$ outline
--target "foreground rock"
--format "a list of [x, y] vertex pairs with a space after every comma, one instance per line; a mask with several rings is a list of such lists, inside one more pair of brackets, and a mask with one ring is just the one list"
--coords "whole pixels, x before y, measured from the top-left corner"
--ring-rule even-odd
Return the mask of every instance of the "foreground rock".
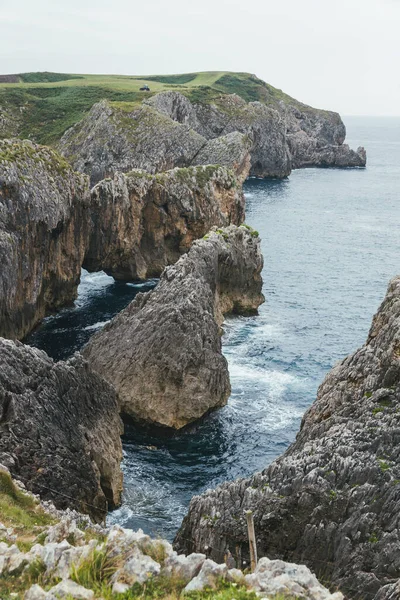
[[83, 351], [92, 368], [101, 374], [116, 387], [122, 412], [136, 419], [175, 428], [179, 428], [199, 418], [211, 409], [224, 405], [230, 393], [229, 375], [226, 361], [221, 352], [220, 326], [224, 315], [229, 313], [250, 314], [256, 312], [259, 305], [263, 302], [261, 272], [263, 264], [258, 233], [243, 226], [231, 226], [211, 233], [205, 239], [195, 242], [189, 252], [174, 265], [166, 268], [156, 289], [146, 294], [139, 294], [131, 304], [93, 337]]
[[241, 186], [232, 171], [220, 166], [200, 166], [182, 169], [177, 169], [156, 175], [137, 170], [127, 174], [117, 173], [114, 178], [104, 180], [93, 188], [91, 205], [92, 227], [88, 249], [85, 256], [84, 267], [91, 271], [103, 270], [117, 279], [144, 279], [160, 275], [164, 267], [177, 261], [180, 255], [188, 251], [194, 240], [203, 236], [214, 226], [240, 225], [244, 219], [244, 198]]
[[201, 551], [207, 546], [218, 552], [241, 547], [247, 553], [246, 529], [242, 511], [247, 508], [254, 510], [256, 534], [260, 554], [307, 564], [320, 576], [336, 585], [351, 598], [395, 599], [400, 573], [400, 531], [398, 525], [398, 510], [400, 495], [400, 276], [390, 283], [385, 300], [375, 316], [365, 345], [334, 368], [319, 388], [317, 399], [305, 415], [297, 439], [283, 456], [270, 465], [266, 470], [248, 479], [223, 485], [192, 500], [189, 512], [177, 537], [176, 546], [180, 551]]
[[139, 104], [135, 105], [103, 101], [96, 104], [82, 121], [66, 132], [59, 143], [59, 149], [77, 170], [89, 174], [93, 184], [120, 171], [125, 172], [138, 168], [154, 173], [176, 167], [217, 163], [231, 168], [244, 179], [250, 165], [250, 176], [282, 178], [288, 176], [293, 168], [313, 166], [334, 167], [363, 167], [367, 163], [364, 148], [354, 151], [344, 144], [346, 129], [338, 113], [314, 109], [282, 94], [282, 101], [272, 100], [265, 88], [265, 101], [248, 102], [237, 94], [214, 93], [212, 99], [191, 102], [185, 95], [177, 91], [161, 92]]
[[87, 178], [73, 172], [70, 166], [52, 150], [27, 141], [11, 140], [1, 140], [0, 148], [0, 336], [21, 338], [51, 310], [55, 310], [71, 301], [75, 298], [88, 236], [89, 224], [89, 194]]
[[[306, 567], [262, 558], [254, 574], [246, 575], [239, 569], [227, 567], [221, 556], [218, 563], [208, 559], [205, 554], [178, 555], [166, 540], [151, 538], [140, 530], [134, 531], [115, 526], [109, 529], [94, 526], [71, 510], [63, 514], [51, 507], [38, 504], [36, 500], [17, 489], [16, 483], [6, 479], [0, 466], [0, 483], [8, 488], [6, 494], [0, 486], [3, 505], [12, 504], [21, 508], [13, 523], [16, 527], [15, 543], [0, 541], [0, 598], [16, 596], [25, 600], [54, 600], [63, 598], [81, 600], [120, 599], [122, 594], [135, 598], [178, 598], [183, 597], [209, 598], [214, 593], [233, 600], [265, 598], [276, 600], [283, 598], [309, 600], [344, 600], [341, 593], [331, 594]], [[19, 519], [28, 521], [34, 514], [40, 522], [51, 522], [35, 528], [36, 533], [23, 526]], [[24, 550], [20, 550], [18, 546], [22, 541]]]
[[44, 498], [51, 498], [58, 507], [72, 506], [83, 512], [89, 513], [97, 521], [103, 519], [108, 509], [119, 505], [122, 488], [122, 477], [120, 466], [122, 451], [120, 438], [121, 424], [114, 390], [96, 374], [90, 372], [84, 360], [78, 355], [66, 362], [55, 363], [43, 352], [20, 343], [0, 338], [0, 462], [8, 467], [14, 476], [21, 479], [30, 489]]

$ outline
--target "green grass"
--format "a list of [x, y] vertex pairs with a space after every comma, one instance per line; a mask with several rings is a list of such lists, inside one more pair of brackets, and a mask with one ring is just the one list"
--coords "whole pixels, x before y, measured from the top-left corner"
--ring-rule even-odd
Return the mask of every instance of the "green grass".
[[[18, 123], [18, 136], [31, 139], [42, 144], [56, 144], [68, 128], [81, 120], [94, 104], [102, 99], [117, 103], [122, 110], [131, 111], [144, 99], [164, 90], [174, 90], [182, 93], [195, 103], [203, 103], [218, 102], [222, 94], [237, 94], [247, 101], [255, 100], [274, 106], [281, 100], [309, 109], [276, 88], [247, 73], [234, 73], [217, 71], [169, 75], [158, 75], [140, 76], [69, 74], [43, 72], [22, 74], [18, 76], [19, 80], [13, 83], [0, 82], [0, 105], [9, 111]], [[141, 92], [140, 89], [146, 83], [152, 92]], [[3, 136], [10, 133], [5, 129]], [[123, 109], [123, 102], [129, 104]]]

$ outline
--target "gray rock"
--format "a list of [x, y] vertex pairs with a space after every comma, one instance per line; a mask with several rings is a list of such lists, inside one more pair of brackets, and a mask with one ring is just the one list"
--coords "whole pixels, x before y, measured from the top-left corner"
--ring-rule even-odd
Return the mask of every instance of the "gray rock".
[[165, 560], [162, 572], [165, 576], [173, 576], [180, 580], [187, 583], [195, 577], [197, 576], [206, 558], [206, 554], [194, 553], [187, 556], [174, 553]]
[[228, 567], [224, 564], [216, 564], [213, 560], [207, 559], [204, 562], [198, 575], [189, 582], [184, 589], [183, 594], [187, 593], [201, 591], [206, 588], [211, 589], [216, 589], [218, 584], [227, 578], [228, 572]]
[[112, 579], [113, 587], [113, 593], [120, 593], [127, 590], [121, 587], [121, 585], [130, 587], [136, 583], [143, 584], [150, 579], [159, 575], [161, 570], [161, 566], [149, 556], [143, 555], [139, 550], [135, 549], [131, 555], [121, 568], [117, 570]]
[[47, 593], [43, 590], [41, 586], [37, 584], [33, 584], [29, 590], [27, 590], [24, 596], [24, 600], [46, 600], [47, 598]]
[[89, 196], [88, 181], [84, 176], [74, 173], [66, 161], [52, 150], [27, 141], [13, 140], [1, 140], [0, 145], [0, 262], [2, 266], [0, 273], [0, 336], [15, 338], [23, 337], [48, 311], [57, 309], [75, 298], [89, 230]]
[[143, 171], [133, 171], [128, 174], [117, 173], [112, 180], [103, 180], [92, 189], [91, 215], [92, 229], [89, 246], [85, 256], [84, 267], [91, 271], [103, 270], [117, 279], [143, 279], [159, 276], [164, 267], [177, 261], [180, 255], [188, 251], [194, 240], [203, 236], [214, 226], [240, 225], [244, 219], [244, 198], [241, 186], [232, 172], [226, 168], [217, 166], [200, 166], [181, 169], [177, 169], [156, 175], [151, 175]]
[[221, 352], [220, 328], [225, 314], [232, 313], [250, 314], [256, 312], [259, 305], [263, 302], [261, 272], [263, 263], [258, 234], [243, 227], [231, 226], [211, 233], [205, 239], [195, 242], [188, 253], [180, 258], [176, 264], [165, 269], [158, 285], [152, 292], [138, 295], [132, 303], [93, 337], [83, 351], [92, 368], [114, 385], [117, 391], [122, 413], [140, 420], [175, 428], [179, 428], [199, 418], [211, 409], [225, 405], [230, 392], [227, 362]]
[[280, 560], [270, 560], [265, 557], [260, 559], [253, 574], [245, 576], [245, 581], [248, 587], [256, 591], [260, 597], [277, 596], [287, 597], [288, 596], [301, 599], [320, 600], [343, 600], [343, 596], [340, 592], [332, 594], [323, 586], [306, 566], [287, 563]]
[[53, 600], [55, 599], [59, 600], [63, 599], [74, 600], [94, 600], [94, 592], [78, 584], [71, 580], [66, 579], [62, 581], [55, 586], [50, 589], [46, 596], [46, 600]]
[[81, 511], [89, 513], [97, 521], [103, 519], [108, 507], [119, 505], [122, 484], [120, 465], [122, 450], [120, 438], [121, 426], [114, 389], [96, 374], [89, 371], [87, 363], [78, 355], [66, 362], [55, 363], [43, 352], [20, 343], [0, 338], [0, 453], [0, 462], [6, 463], [14, 477], [22, 479], [30, 489], [45, 499], [52, 499], [58, 508], [65, 508], [71, 505]]
[[[201, 551], [207, 546], [213, 549], [211, 556], [224, 551], [226, 547], [241, 546], [244, 557], [249, 552], [243, 509], [253, 509], [259, 555], [305, 564], [321, 578], [327, 579], [350, 598], [373, 597], [385, 586], [393, 585], [400, 577], [400, 534], [398, 526], [398, 506], [400, 495], [400, 448], [399, 441], [400, 419], [400, 276], [390, 283], [386, 297], [374, 318], [366, 344], [332, 369], [319, 389], [317, 399], [305, 415], [297, 439], [283, 455], [265, 470], [248, 479], [226, 484], [193, 499], [175, 543], [176, 549], [181, 552]], [[211, 527], [203, 515], [212, 514], [212, 510], [221, 516]]]

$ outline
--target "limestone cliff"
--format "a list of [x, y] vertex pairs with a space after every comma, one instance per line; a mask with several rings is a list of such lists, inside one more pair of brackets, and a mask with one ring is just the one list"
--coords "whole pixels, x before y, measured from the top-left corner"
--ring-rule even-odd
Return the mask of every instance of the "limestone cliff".
[[107, 513], [107, 507], [112, 508], [119, 504], [122, 487], [122, 474], [120, 468], [122, 453], [120, 435], [122, 431], [114, 389], [97, 375], [91, 372], [83, 359], [78, 355], [66, 362], [55, 363], [43, 352], [20, 343], [0, 338], [0, 462], [8, 467], [12, 474], [23, 481], [29, 489], [46, 499], [52, 499], [57, 507], [64, 508], [70, 506], [82, 512], [89, 513], [95, 521], [101, 521]]
[[264, 471], [248, 479], [225, 484], [192, 500], [188, 514], [176, 539], [176, 548], [199, 552], [207, 546], [223, 552], [227, 547], [247, 549], [246, 532], [243, 510], [250, 507], [254, 512], [259, 553], [268, 557], [304, 562], [320, 576], [338, 586], [351, 598], [396, 598], [400, 573], [400, 530], [398, 520], [398, 508], [400, 499], [400, 276], [390, 283], [386, 297], [374, 318], [366, 344], [332, 369], [319, 389], [317, 399], [305, 415], [297, 439], [284, 454]]
[[203, 236], [214, 226], [240, 225], [244, 219], [244, 198], [241, 186], [231, 171], [224, 167], [212, 166], [201, 166], [177, 169], [156, 175], [137, 170], [126, 174], [118, 173], [111, 179], [105, 179], [93, 188], [91, 205], [92, 227], [88, 249], [83, 266], [90, 271], [103, 270], [117, 279], [143, 279], [160, 275], [164, 267], [177, 261], [180, 255], [188, 251], [193, 241]]
[[308, 166], [341, 167], [361, 167], [366, 165], [365, 149], [351, 150], [345, 143], [345, 127], [338, 113], [313, 109], [288, 97], [269, 105], [262, 101], [248, 101], [236, 94], [214, 93], [212, 99], [195, 102], [176, 90], [159, 93], [139, 104], [101, 102], [96, 104], [82, 121], [66, 132], [59, 144], [60, 150], [76, 169], [90, 175], [93, 184], [117, 171], [127, 172], [133, 168], [140, 168], [152, 173], [180, 166], [217, 163], [243, 171], [239, 166], [245, 162], [246, 152], [250, 151], [250, 176], [285, 178], [293, 169]]
[[0, 335], [12, 338], [23, 337], [49, 311], [57, 309], [75, 298], [89, 231], [89, 192], [87, 178], [74, 172], [67, 162], [50, 149], [27, 141], [11, 140], [1, 140], [0, 148]]
[[139, 294], [131, 304], [93, 337], [83, 352], [91, 367], [114, 385], [117, 391], [122, 412], [138, 420], [175, 428], [179, 428], [199, 418], [211, 409], [224, 405], [230, 393], [229, 375], [226, 361], [221, 352], [220, 326], [226, 313], [254, 313], [263, 301], [261, 273], [263, 262], [257, 233], [244, 227], [230, 227], [212, 232], [205, 239], [195, 242], [188, 253], [180, 258], [176, 264], [165, 269], [157, 287], [147, 294]]

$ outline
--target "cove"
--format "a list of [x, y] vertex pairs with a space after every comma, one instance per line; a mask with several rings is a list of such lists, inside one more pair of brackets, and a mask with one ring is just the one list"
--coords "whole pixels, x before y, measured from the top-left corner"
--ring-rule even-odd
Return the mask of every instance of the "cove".
[[[260, 232], [265, 264], [263, 274], [266, 301], [256, 318], [231, 318], [226, 321], [223, 343], [231, 374], [232, 395], [227, 406], [181, 432], [172, 434], [127, 424], [123, 441], [125, 486], [123, 506], [109, 516], [109, 521], [170, 538], [174, 536], [192, 496], [229, 479], [248, 475], [264, 467], [284, 450], [295, 437], [303, 413], [314, 399], [318, 385], [334, 363], [356, 349], [365, 339], [373, 315], [382, 299], [389, 279], [399, 272], [399, 237], [400, 208], [397, 188], [400, 174], [400, 119], [353, 118], [347, 120], [349, 144], [356, 147], [361, 142], [367, 147], [369, 162], [366, 170], [310, 169], [293, 172], [289, 179], [281, 181], [250, 180], [245, 183], [247, 222]], [[65, 358], [81, 347], [92, 333], [126, 305], [137, 293], [151, 288], [155, 282], [137, 285], [115, 282], [103, 274], [84, 274], [75, 306], [49, 318], [28, 338], [27, 342], [42, 348], [55, 358]]]

